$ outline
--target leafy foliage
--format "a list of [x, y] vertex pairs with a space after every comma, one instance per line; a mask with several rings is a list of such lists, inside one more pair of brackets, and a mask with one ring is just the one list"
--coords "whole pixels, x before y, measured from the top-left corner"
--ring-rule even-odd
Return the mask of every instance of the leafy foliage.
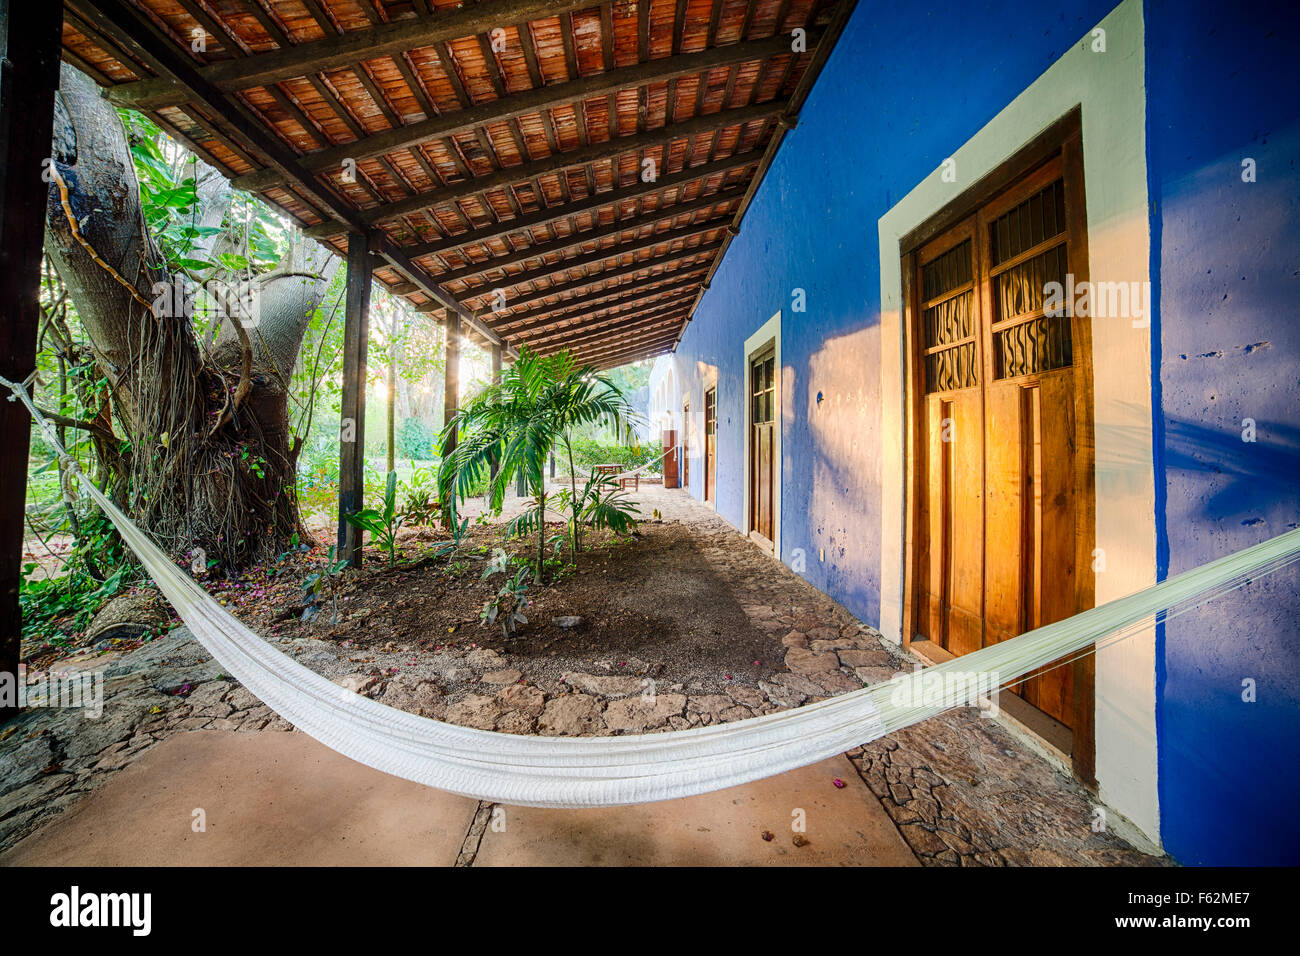
[[627, 534], [634, 530], [640, 515], [639, 510], [613, 476], [596, 474], [593, 470], [576, 498], [570, 489], [563, 489], [558, 496], [561, 509], [567, 511], [579, 523], [609, 530], [617, 534]]
[[[490, 507], [499, 514], [508, 489], [520, 474], [533, 499], [527, 512], [509, 523], [514, 534], [536, 534], [535, 581], [541, 583], [545, 558], [544, 530], [546, 501], [545, 472], [548, 457], [558, 441], [568, 441], [574, 429], [601, 424], [626, 432], [637, 414], [610, 382], [590, 366], [578, 366], [567, 352], [541, 358], [524, 347], [517, 361], [503, 371], [500, 382], [488, 385], [466, 403], [443, 431], [439, 490], [450, 515], [455, 515], [458, 502], [490, 474], [493, 464], [499, 466], [486, 491]], [[580, 550], [580, 513], [569, 516], [574, 558]], [[569, 501], [576, 499], [576, 475], [570, 473], [574, 488]]]
[[59, 625], [82, 631], [103, 604], [135, 579], [137, 571], [128, 561], [122, 541], [109, 520], [93, 507], [75, 506], [75, 512], [61, 512], [62, 520], [51, 525], [54, 532], [70, 532], [73, 513], [79, 517], [72, 551], [66, 559], [62, 574], [56, 577], [37, 578], [32, 575], [40, 565], [33, 562], [24, 564], [22, 571], [19, 598], [24, 635], [47, 633]]
[[[531, 604], [531, 600], [527, 597], [529, 569], [527, 563], [519, 563], [502, 548], [497, 548], [480, 578], [485, 580], [499, 573], [504, 573], [508, 576], [496, 594], [484, 604], [480, 617], [483, 622], [489, 624], [500, 623], [504, 637], [508, 638], [522, 624], [526, 624], [528, 620], [524, 612]], [[512, 565], [516, 569], [513, 575], [508, 574]]]
[[404, 483], [403, 511], [406, 522], [415, 525], [431, 525], [437, 520], [440, 508], [437, 496], [437, 480], [435, 470], [427, 467], [416, 467], [412, 461], [413, 470], [408, 482]]
[[336, 548], [330, 545], [326, 560], [320, 568], [305, 578], [302, 585], [306, 607], [302, 618], [303, 622], [309, 622], [319, 614], [321, 604], [327, 592], [332, 601], [333, 609], [330, 625], [337, 624], [339, 617], [337, 590], [334, 582], [347, 566], [347, 561], [336, 560]]
[[417, 418], [405, 418], [396, 427], [395, 445], [397, 456], [410, 459], [425, 459], [431, 457], [435, 436], [433, 430], [421, 420]]
[[605, 442], [584, 438], [574, 438], [571, 443], [572, 464], [575, 468], [586, 470], [597, 464], [616, 463], [628, 468], [635, 468], [654, 462], [648, 470], [656, 473], [662, 469], [658, 461], [663, 453], [661, 441], [645, 442], [637, 442], [630, 444]]
[[100, 581], [83, 570], [65, 574], [61, 576], [36, 579], [30, 576], [40, 566], [33, 561], [23, 565], [19, 600], [24, 636], [49, 635], [55, 622], [63, 622], [77, 630], [83, 630], [104, 602], [121, 591], [124, 584], [131, 579], [132, 571], [127, 565], [120, 565]]
[[390, 567], [395, 565], [397, 549], [397, 534], [405, 519], [405, 515], [399, 514], [397, 510], [397, 476], [395, 471], [388, 473], [386, 481], [383, 507], [382, 511], [371, 508], [344, 515], [345, 520], [356, 528], [370, 533], [372, 542], [388, 554]]

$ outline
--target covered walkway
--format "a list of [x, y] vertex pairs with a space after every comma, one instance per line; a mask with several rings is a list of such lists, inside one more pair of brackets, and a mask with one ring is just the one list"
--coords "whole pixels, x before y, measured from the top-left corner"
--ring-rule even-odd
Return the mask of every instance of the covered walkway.
[[[280, 720], [243, 688], [228, 681], [183, 628], [114, 662], [107, 671], [105, 717], [95, 722], [69, 711], [31, 710], [12, 725], [10, 755], [0, 770], [0, 864], [50, 863], [129, 864], [245, 863], [616, 864], [1083, 865], [1160, 862], [1126, 845], [1084, 788], [1007, 726], [971, 711], [953, 712], [833, 760], [732, 790], [648, 806], [582, 811], [501, 809], [387, 777], [332, 753]], [[755, 645], [777, 647], [785, 662], [748, 673], [704, 674], [690, 658], [670, 657], [654, 677], [660, 689], [654, 709], [638, 708], [639, 660], [565, 660], [569, 668], [522, 654], [478, 631], [485, 646], [422, 658], [419, 675], [383, 676], [414, 659], [411, 646], [395, 645], [363, 656], [332, 640], [294, 640], [299, 661], [387, 704], [474, 726], [554, 735], [653, 732], [738, 719], [852, 690], [908, 666], [868, 628], [683, 492], [645, 484], [638, 496], [643, 511], [664, 518], [618, 552], [631, 570], [654, 548], [657, 534], [679, 533], [680, 576], [689, 577], [696, 558], [711, 573], [710, 600], [742, 607]], [[208, 831], [192, 831], [194, 809], [203, 808]]]

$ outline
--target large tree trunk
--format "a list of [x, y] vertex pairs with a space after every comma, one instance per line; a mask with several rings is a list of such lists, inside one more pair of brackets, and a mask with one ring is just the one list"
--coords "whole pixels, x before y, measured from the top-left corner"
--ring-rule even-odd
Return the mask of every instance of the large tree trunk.
[[[68, 289], [91, 345], [98, 369], [108, 382], [115, 416], [127, 444], [118, 463], [114, 493], [136, 520], [175, 556], [189, 556], [199, 549], [230, 570], [284, 551], [293, 534], [301, 531], [295, 489], [296, 449], [290, 437], [286, 388], [309, 320], [324, 294], [331, 271], [320, 272], [324, 251], [302, 249], [274, 274], [260, 279], [260, 313], [240, 325], [234, 316], [224, 321], [209, 354], [199, 342], [182, 296], [167, 293], [180, 287], [192, 292], [194, 284], [171, 274], [146, 228], [125, 130], [115, 111], [90, 80], [65, 63], [55, 117], [54, 166], [47, 213], [46, 251]], [[200, 193], [209, 201], [225, 199], [229, 192], [201, 184]]]

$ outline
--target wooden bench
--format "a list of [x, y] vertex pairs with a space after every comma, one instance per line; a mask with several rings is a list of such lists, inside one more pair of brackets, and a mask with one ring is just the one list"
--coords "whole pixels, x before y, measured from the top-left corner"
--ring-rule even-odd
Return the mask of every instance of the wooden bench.
[[594, 469], [597, 475], [613, 477], [619, 480], [620, 490], [627, 490], [629, 483], [639, 492], [639, 473], [622, 474], [623, 465], [617, 463], [595, 464]]

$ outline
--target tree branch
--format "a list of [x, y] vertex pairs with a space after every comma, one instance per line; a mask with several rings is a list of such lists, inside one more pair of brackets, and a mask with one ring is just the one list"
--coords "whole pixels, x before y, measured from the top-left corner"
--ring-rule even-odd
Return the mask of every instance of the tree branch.
[[96, 423], [83, 421], [57, 413], [47, 409], [37, 406], [37, 410], [41, 415], [54, 424], [80, 429], [97, 435], [107, 441], [117, 443], [120, 439], [111, 431]]

